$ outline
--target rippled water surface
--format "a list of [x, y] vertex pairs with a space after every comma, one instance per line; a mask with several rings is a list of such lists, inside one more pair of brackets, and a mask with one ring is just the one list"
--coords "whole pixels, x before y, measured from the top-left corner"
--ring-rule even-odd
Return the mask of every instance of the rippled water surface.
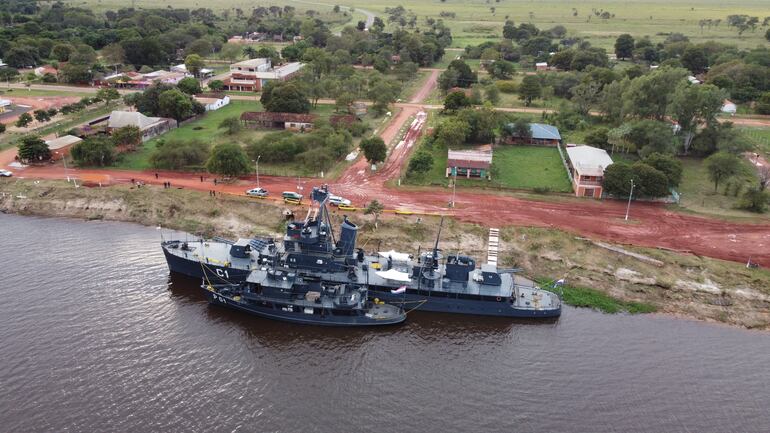
[[421, 313], [411, 314], [404, 326], [373, 330], [324, 329], [273, 322], [207, 305], [195, 281], [170, 276], [159, 247], [160, 231], [128, 224], [20, 217], [0, 214], [0, 431], [29, 432], [237, 431], [242, 432], [514, 432], [770, 432], [770, 335], [659, 316], [608, 315], [568, 307], [559, 321], [547, 323], [527, 322]]

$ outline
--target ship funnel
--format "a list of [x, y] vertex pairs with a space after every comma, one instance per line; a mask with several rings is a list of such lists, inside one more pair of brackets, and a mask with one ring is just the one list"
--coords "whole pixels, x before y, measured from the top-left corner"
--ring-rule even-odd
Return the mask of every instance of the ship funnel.
[[340, 238], [337, 245], [343, 255], [348, 256], [352, 255], [355, 249], [357, 238], [357, 234], [358, 228], [355, 224], [350, 222], [346, 216], [341, 226]]

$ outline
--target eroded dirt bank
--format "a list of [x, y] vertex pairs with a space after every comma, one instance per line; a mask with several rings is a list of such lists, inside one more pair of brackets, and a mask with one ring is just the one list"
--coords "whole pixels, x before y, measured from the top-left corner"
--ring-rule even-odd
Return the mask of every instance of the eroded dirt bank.
[[[570, 285], [595, 288], [617, 299], [651, 304], [664, 313], [752, 328], [770, 329], [770, 272], [764, 269], [747, 269], [743, 264], [656, 249], [624, 246], [626, 253], [611, 250], [563, 231], [540, 228], [508, 226], [502, 227], [501, 266], [522, 268], [529, 276], [552, 279], [566, 278]], [[0, 181], [0, 211], [19, 214], [123, 221], [177, 229], [207, 236], [249, 236], [257, 234], [281, 236], [284, 207], [243, 197], [224, 195], [214, 197], [197, 191], [121, 185], [104, 188], [75, 188], [65, 182], [19, 180]], [[435, 239], [439, 219], [413, 216], [382, 216], [378, 230], [373, 230], [372, 217], [356, 212], [349, 216], [361, 225], [359, 244], [369, 251], [392, 248], [415, 254], [418, 247], [430, 248]], [[446, 251], [459, 251], [485, 262], [487, 229], [478, 225], [449, 220], [444, 223], [441, 246]], [[645, 258], [633, 257], [627, 253], [640, 254]]]

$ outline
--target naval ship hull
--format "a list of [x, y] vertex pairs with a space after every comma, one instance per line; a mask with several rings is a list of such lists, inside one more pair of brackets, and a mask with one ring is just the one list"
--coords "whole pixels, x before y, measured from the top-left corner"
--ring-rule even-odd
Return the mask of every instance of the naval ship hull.
[[369, 292], [370, 298], [376, 298], [390, 304], [397, 305], [403, 305], [406, 310], [424, 311], [446, 313], [517, 318], [552, 318], [561, 316], [561, 307], [537, 309], [538, 308], [524, 309], [519, 307], [514, 308], [502, 298], [500, 302], [463, 299], [458, 299], [454, 297], [447, 297], [439, 296], [445, 293], [432, 294], [429, 296], [417, 294], [394, 294], [388, 289], [370, 287]]
[[[390, 291], [399, 287], [381, 287], [369, 286], [369, 299], [376, 298], [390, 304], [403, 305], [406, 310], [426, 311], [433, 312], [489, 316], [519, 318], [552, 318], [561, 316], [561, 308], [540, 309], [534, 308], [529, 309], [513, 308], [503, 300], [496, 302], [466, 299], [460, 299], [451, 296], [445, 297], [443, 292], [431, 292], [430, 296], [415, 293], [395, 294]], [[205, 264], [191, 258], [187, 258], [171, 253], [164, 247], [163, 249], [170, 271], [198, 279], [204, 278], [215, 284], [220, 283], [226, 283], [239, 284], [245, 282], [251, 271], [230, 266], [224, 266], [211, 263]], [[264, 317], [277, 318], [272, 316], [281, 312], [266, 311]]]
[[213, 283], [240, 283], [245, 282], [251, 271], [246, 269], [242, 269], [210, 263], [202, 263], [198, 260], [193, 258], [186, 258], [170, 252], [165, 248], [162, 248], [170, 271], [193, 278], [200, 279], [204, 278], [209, 280]]
[[321, 316], [317, 314], [306, 314], [302, 312], [288, 312], [276, 307], [275, 304], [268, 306], [241, 303], [228, 296], [220, 294], [208, 289], [204, 289], [207, 299], [211, 305], [222, 306], [264, 318], [306, 325], [334, 327], [363, 327], [396, 325], [405, 321], [407, 315], [402, 313], [394, 317], [385, 319], [378, 319], [365, 316], [339, 316], [329, 315]]

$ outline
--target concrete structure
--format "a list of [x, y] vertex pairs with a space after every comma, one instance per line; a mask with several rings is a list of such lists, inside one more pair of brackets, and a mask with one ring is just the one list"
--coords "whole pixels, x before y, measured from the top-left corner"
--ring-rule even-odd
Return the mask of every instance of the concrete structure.
[[[185, 63], [173, 66], [170, 69], [171, 72], [182, 73], [188, 76], [194, 76], [188, 72]], [[202, 68], [199, 74], [199, 78], [207, 78], [212, 76], [214, 71], [213, 69], [206, 68]]]
[[107, 132], [111, 133], [113, 130], [128, 126], [136, 126], [143, 132], [142, 140], [143, 142], [162, 134], [176, 127], [177, 123], [174, 119], [155, 117], [148, 117], [139, 112], [113, 111], [110, 115], [107, 121]]
[[318, 116], [311, 114], [283, 113], [263, 112], [245, 112], [241, 114], [240, 119], [246, 126], [254, 128], [274, 128], [299, 131], [306, 131], [312, 129], [314, 123]]
[[56, 160], [60, 159], [69, 153], [72, 146], [83, 141], [81, 138], [71, 135], [65, 135], [51, 140], [47, 140], [46, 143], [51, 151], [52, 153], [52, 159]]
[[723, 102], [723, 106], [721, 108], [722, 113], [726, 113], [734, 116], [737, 112], [737, 108], [736, 104], [729, 100], [725, 99]]
[[604, 170], [614, 162], [605, 150], [585, 145], [578, 145], [580, 146], [567, 147], [568, 167], [572, 180], [572, 185], [576, 196], [583, 197], [601, 198], [603, 190], [602, 186]]
[[39, 77], [43, 77], [47, 74], [51, 74], [55, 76], [58, 75], [58, 70], [52, 66], [50, 65], [44, 65], [46, 66], [41, 66], [34, 69], [34, 74]]
[[230, 100], [229, 96], [225, 96], [221, 97], [194, 96], [193, 99], [203, 105], [206, 111], [215, 111], [229, 104]]
[[558, 130], [555, 126], [537, 123], [530, 123], [530, 137], [520, 137], [514, 133], [514, 123], [509, 123], [506, 127], [510, 135], [504, 140], [508, 144], [523, 144], [547, 146], [556, 146], [562, 143], [562, 139]]
[[446, 177], [464, 177], [469, 178], [473, 177], [478, 178], [490, 178], [489, 171], [494, 153], [490, 149], [489, 151], [479, 150], [449, 150], [448, 152], [448, 157], [446, 171]]
[[272, 80], [279, 80], [284, 81], [290, 79], [300, 71], [304, 64], [297, 62], [290, 63], [273, 69], [270, 59], [264, 58], [258, 58], [232, 64], [230, 67], [231, 76], [224, 80], [225, 89], [233, 91], [260, 91], [266, 83]]

